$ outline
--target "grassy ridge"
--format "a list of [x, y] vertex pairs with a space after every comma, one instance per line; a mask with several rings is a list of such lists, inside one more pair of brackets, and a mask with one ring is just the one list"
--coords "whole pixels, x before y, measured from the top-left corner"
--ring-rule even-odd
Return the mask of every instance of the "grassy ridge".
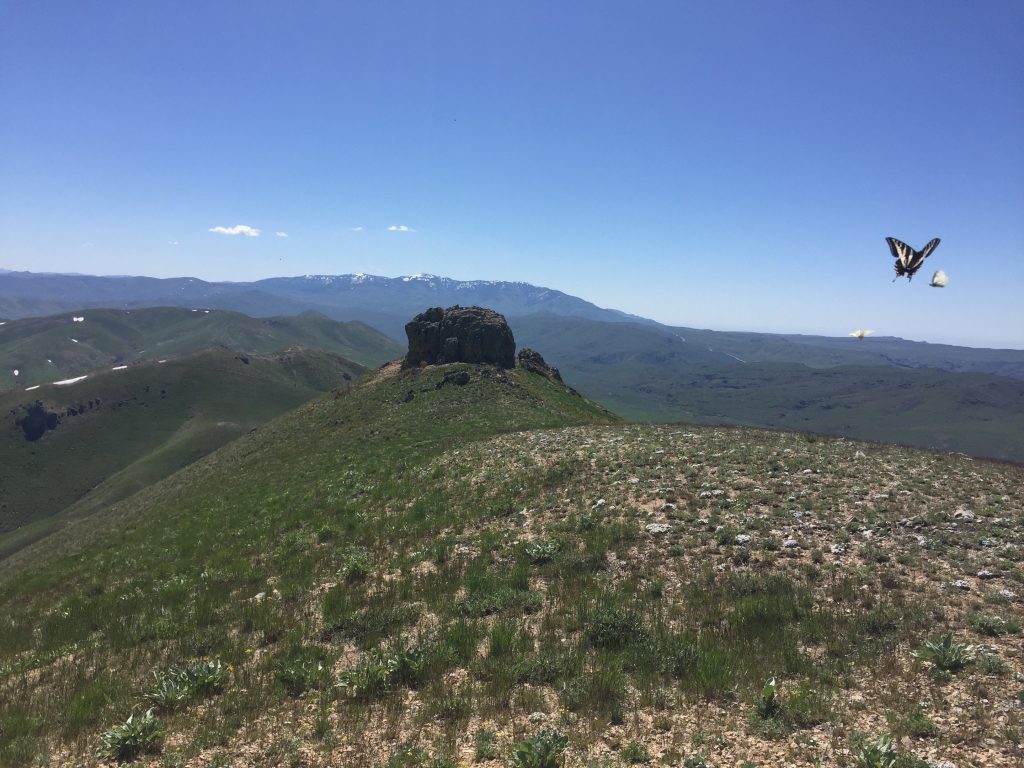
[[[373, 367], [401, 355], [404, 348], [392, 339], [359, 322], [340, 323], [312, 312], [292, 317], [253, 318], [234, 312], [164, 307], [132, 310], [92, 309], [54, 316], [10, 321], [0, 327], [0, 389], [29, 386], [70, 378], [98, 368], [141, 360], [163, 358], [190, 353], [213, 346], [222, 346], [247, 354], [267, 354], [295, 346], [319, 349], [339, 355], [362, 365]], [[76, 323], [73, 317], [85, 318]]]
[[[1021, 669], [1019, 527], [1024, 511], [1022, 470], [968, 459], [744, 429], [599, 425], [615, 419], [563, 388], [531, 374], [451, 365], [409, 373], [311, 402], [108, 510], [93, 541], [69, 556], [9, 577], [1, 587], [0, 696], [0, 762], [22, 766], [41, 754], [57, 764], [90, 763], [103, 731], [152, 706], [167, 733], [160, 755], [142, 757], [144, 765], [408, 765], [503, 764], [518, 741], [546, 727], [566, 733], [573, 765], [655, 761], [668, 764], [851, 764], [870, 736], [915, 734], [899, 765], [919, 766], [915, 753], [958, 762], [983, 754], [985, 765], [1010, 765], [1023, 724], [1010, 682]], [[949, 630], [961, 649], [982, 639], [992, 649], [954, 669], [909, 653]], [[203, 656], [225, 668], [207, 688], [198, 684]], [[771, 677], [778, 679], [778, 694], [764, 694]], [[471, 376], [461, 387], [451, 377], [462, 370]]]
[[[130, 495], [275, 416], [361, 373], [361, 366], [327, 353], [296, 349], [273, 356], [243, 356], [226, 349], [215, 349], [170, 359], [165, 363], [139, 363], [122, 370], [101, 372], [67, 386], [45, 385], [29, 392], [17, 390], [0, 393], [0, 413], [4, 413], [0, 447], [0, 555], [7, 554], [62, 524], [52, 517], [74, 504], [73, 516], [81, 516]], [[35, 404], [59, 416], [59, 423], [39, 439], [30, 442], [18, 424]]]

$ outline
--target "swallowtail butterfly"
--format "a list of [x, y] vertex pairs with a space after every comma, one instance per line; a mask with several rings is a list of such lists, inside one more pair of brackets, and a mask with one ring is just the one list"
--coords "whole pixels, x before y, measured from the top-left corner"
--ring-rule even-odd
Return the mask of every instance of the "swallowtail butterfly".
[[917, 251], [901, 241], [892, 237], [887, 237], [886, 240], [895, 259], [895, 269], [897, 278], [906, 275], [909, 281], [924, 262], [927, 257], [933, 252], [940, 242], [939, 238], [932, 239], [921, 251]]
[[942, 288], [948, 286], [948, 277], [943, 270], [937, 270], [931, 279], [930, 286]]
[[850, 336], [855, 337], [858, 339], [863, 339], [867, 336], [873, 333], [873, 330], [868, 330], [858, 329], [848, 334]]

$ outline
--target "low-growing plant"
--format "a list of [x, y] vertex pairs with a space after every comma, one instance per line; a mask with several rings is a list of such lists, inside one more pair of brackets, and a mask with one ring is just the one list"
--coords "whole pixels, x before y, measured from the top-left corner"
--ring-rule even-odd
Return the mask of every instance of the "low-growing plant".
[[1006, 619], [999, 616], [992, 615], [992, 616], [976, 613], [969, 613], [966, 618], [969, 625], [981, 634], [992, 637], [995, 637], [1007, 634], [1015, 634], [1020, 631], [1020, 623], [1014, 619]]
[[958, 671], [976, 659], [974, 647], [953, 640], [952, 633], [948, 633], [943, 637], [926, 641], [923, 647], [914, 653], [916, 657], [933, 664], [936, 669], [949, 672]]
[[474, 761], [481, 761], [490, 760], [498, 757], [498, 751], [496, 741], [496, 734], [494, 730], [487, 728], [479, 728], [474, 735]]
[[541, 565], [550, 562], [560, 550], [560, 542], [553, 539], [547, 539], [530, 543], [526, 545], [524, 550], [527, 558], [532, 565]]
[[533, 736], [518, 743], [514, 747], [510, 762], [511, 768], [560, 768], [564, 761], [564, 753], [568, 745], [568, 737], [556, 731], [549, 729], [543, 729]]
[[856, 746], [854, 754], [857, 768], [894, 768], [897, 761], [897, 754], [892, 737], [884, 735], [872, 742], [864, 742]]
[[632, 765], [649, 763], [652, 758], [647, 749], [641, 744], [635, 741], [632, 741], [622, 749], [620, 754], [622, 758], [626, 763]]
[[763, 687], [755, 704], [757, 714], [760, 718], [765, 719], [773, 718], [778, 715], [780, 711], [780, 707], [777, 694], [777, 685], [776, 680], [773, 676]]
[[113, 759], [121, 761], [130, 761], [142, 754], [157, 751], [165, 732], [162, 721], [154, 715], [154, 710], [150, 709], [141, 716], [132, 715], [122, 724], [111, 728], [100, 735], [100, 746], [97, 750], [97, 757], [104, 759]]
[[284, 655], [275, 659], [273, 667], [276, 679], [283, 685], [288, 693], [293, 696], [298, 696], [308, 690], [319, 686], [323, 678], [327, 659], [326, 654], [321, 648], [314, 646], [293, 646]]

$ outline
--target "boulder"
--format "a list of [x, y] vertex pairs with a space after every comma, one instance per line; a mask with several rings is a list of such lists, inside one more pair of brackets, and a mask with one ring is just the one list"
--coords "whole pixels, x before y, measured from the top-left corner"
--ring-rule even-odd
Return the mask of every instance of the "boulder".
[[442, 364], [460, 362], [493, 364], [503, 368], [513, 368], [515, 363], [515, 341], [511, 330], [503, 316], [495, 311], [483, 308], [454, 306], [446, 309], [432, 308], [418, 315], [405, 326], [409, 344], [408, 352], [403, 362], [405, 368], [429, 364]]
[[562, 382], [562, 379], [557, 368], [548, 365], [541, 355], [537, 352], [529, 348], [522, 348], [517, 356], [518, 365], [525, 370], [544, 376], [555, 381]]

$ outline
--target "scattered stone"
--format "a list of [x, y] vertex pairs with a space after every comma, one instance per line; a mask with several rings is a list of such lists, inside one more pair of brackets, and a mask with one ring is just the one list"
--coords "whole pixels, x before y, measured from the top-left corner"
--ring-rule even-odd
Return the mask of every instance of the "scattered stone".
[[735, 541], [737, 545], [744, 545], [750, 542], [752, 538], [749, 534], [739, 534], [735, 537]]
[[840, 555], [845, 554], [846, 550], [845, 546], [839, 543], [835, 543], [830, 546], [830, 552], [835, 555]]
[[977, 576], [979, 579], [988, 580], [995, 578], [995, 573], [988, 569], [983, 569], [977, 572]]
[[661, 506], [661, 511], [670, 511], [676, 509], [676, 504], [667, 502]]
[[671, 530], [672, 526], [666, 523], [651, 523], [646, 526], [647, 531], [653, 534], [659, 534], [667, 532]]
[[974, 521], [976, 517], [974, 513], [963, 508], [958, 508], [953, 514], [953, 519], [968, 522]]
[[1001, 596], [1010, 600], [1014, 600], [1017, 598], [1017, 594], [1013, 590], [1007, 589], [1002, 589], [999, 593]]
[[599, 498], [592, 506], [593, 507], [601, 507], [605, 505], [607, 501], [603, 498]]
[[545, 722], [548, 718], [547, 713], [540, 711], [535, 711], [530, 714], [527, 719], [530, 723], [537, 724]]
[[959, 579], [952, 582], [951, 584], [953, 587], [963, 591], [968, 591], [971, 589], [970, 584], [966, 581], [962, 579]]
[[791, 549], [798, 548], [799, 544], [795, 539], [791, 539], [791, 538], [784, 541], [783, 546], [784, 548]]

